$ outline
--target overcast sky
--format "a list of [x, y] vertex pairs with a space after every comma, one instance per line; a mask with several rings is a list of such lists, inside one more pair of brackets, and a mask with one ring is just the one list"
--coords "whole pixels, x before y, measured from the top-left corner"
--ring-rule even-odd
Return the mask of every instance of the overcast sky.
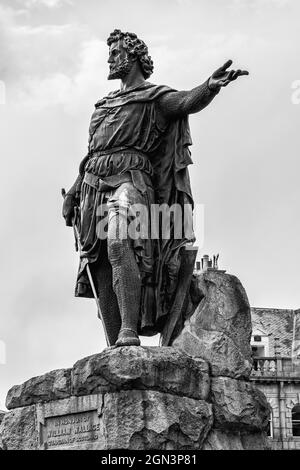
[[300, 232], [299, 143], [300, 104], [293, 104], [292, 98], [300, 76], [300, 1], [296, 0], [116, 0], [0, 0], [0, 78], [6, 89], [6, 104], [0, 104], [1, 204], [2, 212], [1, 223], [0, 408], [4, 408], [5, 393], [13, 385], [56, 368], [69, 367], [80, 358], [101, 351], [104, 347], [104, 338], [93, 301], [73, 298], [77, 266], [72, 231], [65, 227], [61, 215], [61, 188], [70, 186], [76, 176], [78, 164], [86, 152], [89, 120], [95, 102], [109, 91], [118, 88], [118, 82], [107, 82], [107, 37], [114, 28], [136, 32], [148, 45], [155, 67], [151, 82], [188, 90], [199, 84], [228, 59], [233, 59], [235, 68], [246, 68], [251, 72], [221, 91], [209, 108], [190, 118], [193, 142], [192, 152], [194, 164], [190, 169], [195, 202], [205, 206], [204, 244], [199, 230], [200, 255], [220, 253], [220, 267], [239, 277], [247, 291], [251, 305], [257, 307], [300, 308], [299, 271], [300, 260], [299, 239]]

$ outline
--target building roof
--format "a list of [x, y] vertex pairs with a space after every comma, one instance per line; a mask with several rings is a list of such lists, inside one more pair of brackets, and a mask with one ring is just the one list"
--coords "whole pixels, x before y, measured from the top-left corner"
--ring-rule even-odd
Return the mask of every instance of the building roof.
[[294, 310], [288, 309], [258, 308], [252, 307], [251, 311], [253, 330], [258, 329], [268, 333], [269, 337], [269, 356], [275, 356], [275, 338], [278, 338], [277, 343], [278, 348], [277, 353], [283, 356], [291, 356], [292, 347], [294, 322]]

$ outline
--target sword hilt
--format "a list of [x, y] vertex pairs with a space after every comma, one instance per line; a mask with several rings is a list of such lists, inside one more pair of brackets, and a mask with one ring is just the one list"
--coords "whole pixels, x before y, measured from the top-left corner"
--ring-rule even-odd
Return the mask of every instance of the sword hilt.
[[[74, 208], [74, 215], [72, 219], [72, 225], [74, 234], [75, 242], [75, 251], [78, 252], [79, 250], [79, 245], [78, 234], [76, 228], [76, 221], [78, 213], [78, 208], [76, 205]], [[61, 191], [62, 196], [65, 200], [66, 194], [65, 188], [62, 188]]]

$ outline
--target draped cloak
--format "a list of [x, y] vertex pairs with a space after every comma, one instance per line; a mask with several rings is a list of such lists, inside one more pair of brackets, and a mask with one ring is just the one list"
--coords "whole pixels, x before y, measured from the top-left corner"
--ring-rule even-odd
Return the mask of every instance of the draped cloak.
[[[100, 177], [103, 182], [108, 182], [106, 191], [116, 188], [124, 181], [130, 180], [139, 191], [150, 212], [150, 204], [168, 204], [169, 207], [177, 202], [183, 209], [190, 208], [190, 216], [193, 206], [193, 202], [187, 166], [192, 163], [189, 147], [192, 144], [187, 116], [177, 119], [166, 119], [158, 104], [159, 97], [176, 91], [166, 86], [157, 86], [145, 81], [143, 84], [126, 90], [113, 92], [96, 103], [89, 130], [89, 148], [91, 156], [85, 166], [85, 177], [90, 174]], [[183, 222], [183, 234], [181, 238], [172, 237], [168, 239], [159, 238], [155, 240], [141, 240], [136, 253], [142, 280], [142, 296], [138, 329], [138, 333], [144, 335], [153, 335], [161, 331], [172, 307], [178, 281], [178, 273], [180, 266], [180, 248], [187, 243], [195, 241], [191, 217]], [[105, 191], [100, 192], [83, 181], [81, 192], [81, 224], [79, 221], [80, 240], [83, 248], [81, 256], [75, 296], [93, 297], [85, 270], [86, 264], [96, 261], [101, 252], [101, 240], [97, 239], [95, 215], [97, 207], [105, 201]], [[77, 283], [86, 284], [85, 293], [79, 291]], [[146, 160], [138, 158], [139, 154], [146, 156]], [[97, 157], [97, 152], [101, 152], [101, 158]]]

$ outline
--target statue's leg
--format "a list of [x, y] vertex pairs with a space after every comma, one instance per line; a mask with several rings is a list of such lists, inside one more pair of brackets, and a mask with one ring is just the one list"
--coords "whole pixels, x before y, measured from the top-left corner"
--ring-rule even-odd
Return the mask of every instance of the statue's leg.
[[124, 236], [127, 232], [127, 226], [128, 222], [126, 208], [127, 210], [126, 201], [127, 192], [120, 190], [118, 195], [114, 196], [114, 202], [109, 204], [108, 241], [108, 258], [112, 266], [113, 284], [113, 288], [117, 298], [121, 317], [121, 328], [118, 339], [116, 343], [117, 346], [132, 345], [140, 345], [140, 341], [137, 334], [137, 327], [140, 309], [141, 291], [141, 279], [131, 240]]
[[112, 286], [112, 267], [108, 260], [106, 245], [104, 246], [102, 252], [97, 262], [90, 264], [91, 273], [94, 281], [100, 304], [101, 312], [107, 333], [110, 345], [114, 345], [118, 337], [121, 326], [121, 318], [119, 310], [117, 298]]

